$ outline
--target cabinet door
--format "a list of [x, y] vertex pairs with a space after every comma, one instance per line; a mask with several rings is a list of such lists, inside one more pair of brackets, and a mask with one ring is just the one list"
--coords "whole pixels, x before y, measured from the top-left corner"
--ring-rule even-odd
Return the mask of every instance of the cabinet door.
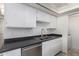
[[56, 39], [48, 41], [42, 43], [42, 55], [45, 56], [52, 56], [56, 55], [60, 50], [61, 52], [61, 39], [59, 38], [60, 39]]
[[8, 4], [5, 4], [5, 18], [4, 19], [6, 20], [7, 24], [6, 23], [7, 27], [26, 27], [24, 28], [31, 27], [35, 27], [36, 25], [36, 10], [31, 7], [28, 6], [23, 4], [17, 3], [12, 3]]
[[40, 21], [46, 25], [47, 25], [46, 28], [56, 28], [56, 17], [44, 12], [37, 10], [37, 21]]
[[0, 52], [0, 56], [3, 56], [2, 52], [1, 54]]
[[51, 15], [49, 15], [50, 24], [49, 24], [48, 28], [56, 28], [56, 24], [57, 20], [56, 22], [56, 17], [55, 17]]
[[18, 49], [17, 49], [9, 51], [3, 53], [3, 56], [21, 56], [21, 48], [20, 48]]
[[50, 22], [49, 19], [49, 18], [48, 14], [42, 11], [37, 10], [37, 21], [49, 22]]

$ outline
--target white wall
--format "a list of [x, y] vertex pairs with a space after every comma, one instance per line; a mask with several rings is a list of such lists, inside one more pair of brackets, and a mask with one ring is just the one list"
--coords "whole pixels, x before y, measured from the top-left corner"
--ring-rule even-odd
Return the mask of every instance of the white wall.
[[57, 33], [62, 34], [62, 50], [63, 52], [67, 52], [68, 47], [67, 49], [68, 42], [67, 44], [68, 40], [68, 16], [66, 15], [62, 16], [61, 16], [57, 18]]
[[72, 37], [72, 49], [79, 49], [79, 14], [72, 14], [74, 15], [70, 15], [70, 33]]

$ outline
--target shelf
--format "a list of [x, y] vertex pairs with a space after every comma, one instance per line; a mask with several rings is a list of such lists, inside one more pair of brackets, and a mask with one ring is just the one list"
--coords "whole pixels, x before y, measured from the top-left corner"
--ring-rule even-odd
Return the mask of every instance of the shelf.
[[54, 29], [55, 30], [57, 28], [47, 27], [47, 29]]
[[21, 27], [17, 26], [19, 27], [11, 26], [7, 26], [6, 24], [6, 28], [18, 28], [22, 29], [25, 28], [29, 29], [33, 29], [33, 27]]
[[36, 20], [36, 22], [41, 23], [50, 23], [50, 21], [44, 20]]

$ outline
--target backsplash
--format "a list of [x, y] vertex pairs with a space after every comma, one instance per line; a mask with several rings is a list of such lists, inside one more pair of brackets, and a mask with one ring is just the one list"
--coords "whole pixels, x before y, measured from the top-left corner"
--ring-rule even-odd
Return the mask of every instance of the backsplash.
[[[6, 28], [5, 31], [4, 36], [5, 40], [6, 38], [10, 38], [21, 37], [31, 36], [40, 35], [41, 33], [41, 28], [30, 28], [32, 29], [26, 28]], [[52, 30], [52, 33], [49, 29], [48, 34], [55, 33], [55, 30]]]

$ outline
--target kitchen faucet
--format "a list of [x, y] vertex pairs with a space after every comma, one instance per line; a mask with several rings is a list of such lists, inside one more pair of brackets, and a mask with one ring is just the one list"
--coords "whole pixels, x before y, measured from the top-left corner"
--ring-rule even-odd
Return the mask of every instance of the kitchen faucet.
[[47, 37], [47, 30], [43, 28], [41, 30], [41, 38]]

